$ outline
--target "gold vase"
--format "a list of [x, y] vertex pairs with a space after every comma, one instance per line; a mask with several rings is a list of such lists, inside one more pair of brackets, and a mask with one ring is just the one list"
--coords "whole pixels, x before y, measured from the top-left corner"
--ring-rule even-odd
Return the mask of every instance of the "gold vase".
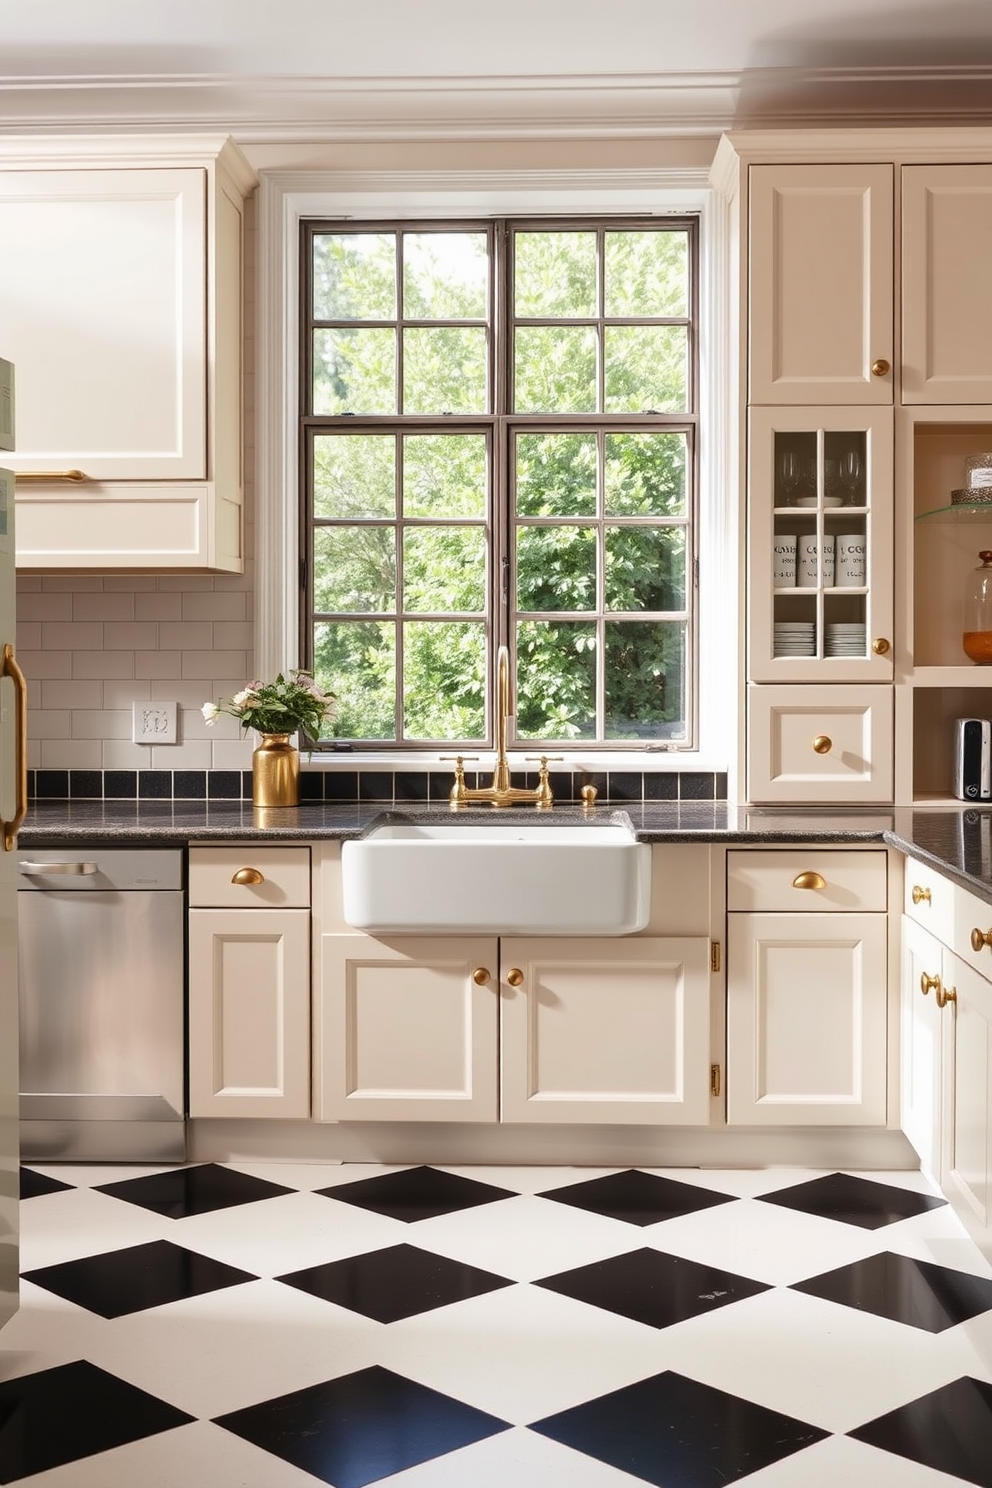
[[299, 750], [290, 742], [292, 736], [287, 733], [262, 733], [252, 756], [252, 800], [255, 807], [294, 807], [299, 803]]

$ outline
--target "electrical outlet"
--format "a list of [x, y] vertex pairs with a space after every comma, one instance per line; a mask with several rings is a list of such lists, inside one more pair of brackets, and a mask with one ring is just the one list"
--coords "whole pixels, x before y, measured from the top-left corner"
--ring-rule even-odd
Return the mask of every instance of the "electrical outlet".
[[158, 702], [136, 701], [132, 703], [133, 725], [133, 743], [151, 745], [175, 744], [177, 740], [177, 702]]

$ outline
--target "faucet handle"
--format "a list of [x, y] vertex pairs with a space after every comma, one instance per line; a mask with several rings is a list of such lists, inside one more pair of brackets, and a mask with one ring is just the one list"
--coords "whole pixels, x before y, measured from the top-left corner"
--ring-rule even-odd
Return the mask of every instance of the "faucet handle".
[[543, 755], [539, 756], [528, 756], [524, 757], [526, 761], [538, 761], [542, 766], [546, 766], [550, 762], [558, 762], [563, 761], [564, 756], [550, 756]]
[[453, 761], [457, 763], [461, 763], [466, 760], [473, 761], [478, 760], [479, 756], [459, 755], [453, 756], [439, 756], [439, 761]]

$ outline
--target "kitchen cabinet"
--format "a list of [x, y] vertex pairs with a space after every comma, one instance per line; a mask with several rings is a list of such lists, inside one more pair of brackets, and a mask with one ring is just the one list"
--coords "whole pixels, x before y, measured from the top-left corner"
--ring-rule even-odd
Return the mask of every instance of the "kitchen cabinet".
[[245, 204], [256, 178], [233, 143], [217, 137], [166, 137], [0, 142], [0, 321], [4, 325], [5, 353], [17, 364], [18, 452], [11, 462], [18, 475], [18, 565], [24, 569], [70, 568], [241, 571], [243, 470], [242, 357]]
[[813, 849], [727, 853], [727, 1125], [790, 1126], [885, 1125], [887, 1112], [887, 860], [885, 852]]
[[189, 848], [188, 998], [189, 1116], [306, 1118], [310, 1111], [310, 848], [255, 844]]

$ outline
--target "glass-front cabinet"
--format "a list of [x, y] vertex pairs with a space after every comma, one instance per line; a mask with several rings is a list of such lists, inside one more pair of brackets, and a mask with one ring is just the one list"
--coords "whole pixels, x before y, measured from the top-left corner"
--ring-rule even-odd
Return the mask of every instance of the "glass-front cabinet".
[[844, 408], [826, 411], [795, 408], [751, 409], [749, 429], [749, 543], [750, 603], [747, 669], [751, 682], [890, 682], [893, 676], [892, 511], [893, 469], [892, 411]]

